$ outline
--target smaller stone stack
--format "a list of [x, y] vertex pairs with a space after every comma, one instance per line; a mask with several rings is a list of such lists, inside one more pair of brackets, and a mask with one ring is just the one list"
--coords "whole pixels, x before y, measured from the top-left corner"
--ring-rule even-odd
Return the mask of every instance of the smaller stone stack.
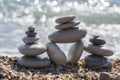
[[113, 52], [112, 51], [105, 48], [103, 46], [106, 42], [106, 41], [102, 39], [98, 36], [92, 36], [94, 37], [89, 40], [92, 44], [91, 44], [86, 47], [85, 48], [86, 51], [92, 54], [93, 55], [89, 55], [84, 58], [85, 63], [86, 67], [93, 69], [105, 68], [110, 69], [111, 69], [113, 65], [112, 64], [111, 60], [108, 59], [104, 56], [112, 56], [113, 54]]
[[24, 55], [24, 56], [19, 59], [18, 62], [19, 65], [30, 68], [41, 68], [46, 67], [50, 65], [50, 60], [49, 60], [46, 58], [43, 59], [40, 57], [36, 55], [43, 54], [47, 49], [47, 48], [44, 44], [40, 43], [38, 45], [37, 40], [38, 42], [39, 38], [36, 38], [37, 31], [36, 33], [35, 31], [35, 27], [32, 25], [30, 25], [28, 29], [28, 31], [26, 31], [26, 34], [27, 36], [23, 38], [23, 42], [26, 43], [22, 45], [18, 48], [20, 53]]
[[[84, 46], [82, 41], [82, 37], [83, 38], [85, 37], [87, 32], [85, 31], [87, 30], [82, 29], [77, 28], [79, 27], [75, 27], [80, 24], [80, 22], [74, 21], [73, 21], [75, 18], [75, 16], [65, 16], [67, 17], [62, 17], [55, 20], [55, 22], [59, 25], [57, 25], [54, 27], [58, 30], [54, 32], [48, 36], [48, 37], [51, 42], [50, 41], [47, 45], [48, 50], [47, 51], [49, 58], [55, 63], [59, 65], [66, 65], [66, 63], [75, 64], [76, 64], [80, 57], [82, 53], [84, 48], [83, 46]], [[74, 43], [71, 47], [68, 53], [67, 58], [64, 53], [64, 52], [60, 50], [60, 49], [57, 45], [56, 43]]]

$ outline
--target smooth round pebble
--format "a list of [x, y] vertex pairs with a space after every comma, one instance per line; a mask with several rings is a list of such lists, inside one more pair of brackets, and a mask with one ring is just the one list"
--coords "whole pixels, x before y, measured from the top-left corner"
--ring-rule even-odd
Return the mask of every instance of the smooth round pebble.
[[39, 57], [33, 56], [24, 56], [20, 58], [19, 57], [18, 63], [19, 65], [29, 68], [42, 68], [50, 66], [51, 63], [49, 59], [43, 59]]
[[108, 63], [107, 59], [101, 56], [91, 55], [86, 56], [84, 59], [86, 68], [87, 67], [93, 69], [98, 69], [103, 67]]
[[55, 28], [59, 30], [63, 30], [67, 29], [72, 28], [80, 24], [80, 22], [70, 22], [66, 23], [55, 26]]
[[87, 34], [86, 30], [77, 28], [71, 28], [73, 29], [62, 30], [54, 32], [48, 36], [48, 37], [51, 42], [60, 43], [70, 43], [79, 41], [86, 36], [86, 32]]
[[40, 43], [38, 44], [28, 44], [22, 45], [19, 47], [18, 48], [19, 52], [27, 56], [33, 56], [38, 55], [44, 53], [47, 49], [47, 48], [44, 44]]
[[50, 42], [48, 43], [47, 44], [47, 52], [50, 59], [55, 63], [59, 65], [66, 65], [66, 57], [64, 53], [64, 51], [63, 53], [60, 49], [55, 43]]
[[30, 37], [24, 37], [23, 40], [23, 42], [27, 44], [31, 44], [36, 43], [39, 39], [40, 38]]
[[100, 76], [99, 80], [111, 80], [111, 78], [110, 74], [106, 72], [102, 72], [100, 75]]
[[64, 23], [69, 22], [75, 19], [75, 16], [68, 16], [64, 17], [58, 18], [54, 21], [57, 23]]
[[81, 56], [84, 48], [84, 46], [82, 42], [83, 41], [79, 41], [79, 42], [74, 43], [71, 47], [67, 55], [67, 63], [74, 64], [78, 63], [77, 62]]
[[112, 51], [107, 49], [103, 47], [91, 45], [88, 45], [85, 49], [86, 51], [92, 54], [102, 56], [112, 56], [113, 54], [113, 52]]

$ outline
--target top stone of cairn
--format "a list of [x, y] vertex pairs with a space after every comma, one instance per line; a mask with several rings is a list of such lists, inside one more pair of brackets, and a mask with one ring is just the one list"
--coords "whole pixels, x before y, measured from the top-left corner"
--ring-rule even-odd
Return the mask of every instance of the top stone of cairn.
[[34, 25], [30, 25], [28, 28], [29, 31], [34, 31], [35, 30], [35, 26]]
[[69, 22], [75, 19], [75, 16], [67, 16], [65, 17], [58, 18], [54, 21], [57, 23], [60, 23], [61, 24]]
[[35, 37], [37, 33], [36, 31], [35, 33], [35, 26], [34, 25], [30, 25], [28, 28], [28, 31], [26, 31], [27, 36], [31, 37]]
[[98, 46], [103, 45], [107, 42], [99, 37], [101, 36], [95, 35], [92, 36], [94, 37], [89, 40], [93, 45]]

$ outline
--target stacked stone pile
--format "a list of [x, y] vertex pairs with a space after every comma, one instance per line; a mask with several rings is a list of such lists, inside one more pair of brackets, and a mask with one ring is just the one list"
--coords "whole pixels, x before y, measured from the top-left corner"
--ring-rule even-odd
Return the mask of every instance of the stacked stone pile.
[[98, 36], [95, 36], [89, 40], [92, 44], [91, 44], [86, 47], [85, 48], [86, 51], [92, 54], [90, 55], [89, 55], [84, 58], [86, 67], [93, 69], [105, 68], [110, 69], [111, 69], [113, 65], [112, 64], [111, 60], [107, 59], [107, 56], [112, 56], [113, 54], [113, 52], [112, 51], [107, 49], [106, 47], [105, 49], [103, 45], [107, 42], [106, 41], [102, 39]]
[[[65, 16], [67, 17], [62, 17], [55, 20], [56, 24], [57, 23], [59, 24], [54, 27], [58, 30], [54, 32], [48, 36], [48, 37], [51, 42], [47, 43], [47, 48], [48, 48], [47, 52], [50, 59], [55, 63], [59, 65], [66, 65], [68, 63], [72, 64], [76, 64], [80, 57], [82, 53], [84, 48], [82, 47], [84, 47], [82, 42], [82, 38], [84, 38], [85, 37], [87, 32], [85, 31], [87, 30], [82, 29], [77, 28], [79, 27], [75, 27], [80, 24], [80, 22], [74, 21], [73, 21], [75, 18], [75, 16]], [[67, 58], [65, 55], [63, 51], [61, 51], [61, 50], [57, 45], [56, 43], [74, 43], [71, 47], [68, 53]]]
[[43, 59], [37, 55], [43, 54], [47, 49], [47, 48], [44, 44], [40, 43], [38, 43], [36, 42], [40, 39], [38, 38], [36, 38], [37, 31], [36, 33], [35, 31], [35, 27], [32, 25], [30, 25], [28, 29], [28, 31], [26, 31], [26, 34], [27, 36], [23, 38], [23, 42], [26, 43], [20, 46], [19, 45], [19, 49], [18, 47], [20, 53], [24, 55], [25, 56], [23, 56], [18, 60], [18, 64], [22, 66], [33, 68], [39, 68], [46, 67], [50, 65], [50, 60], [49, 60], [46, 58]]

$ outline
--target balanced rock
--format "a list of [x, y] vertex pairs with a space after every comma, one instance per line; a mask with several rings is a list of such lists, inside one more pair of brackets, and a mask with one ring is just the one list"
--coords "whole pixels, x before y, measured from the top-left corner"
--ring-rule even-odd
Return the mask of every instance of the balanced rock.
[[71, 29], [63, 30], [57, 31], [49, 35], [48, 37], [50, 41], [58, 43], [68, 43], [80, 41], [81, 39], [85, 37], [87, 32], [85, 31], [87, 30], [77, 28], [73, 28]]
[[111, 78], [110, 74], [106, 72], [102, 72], [100, 75], [100, 76], [99, 80], [111, 80]]
[[107, 62], [108, 64], [108, 60], [105, 58], [101, 56], [91, 55], [86, 56], [84, 59], [86, 68], [87, 67], [93, 69], [98, 69], [103, 67], [106, 66]]
[[38, 55], [44, 53], [47, 49], [47, 48], [44, 44], [40, 43], [38, 44], [28, 44], [22, 45], [18, 48], [20, 52], [21, 53], [27, 56], [33, 56]]
[[23, 42], [27, 44], [31, 44], [36, 43], [39, 39], [40, 38], [31, 37], [27, 37], [29, 36], [23, 38]]
[[72, 28], [75, 26], [79, 25], [81, 23], [79, 22], [70, 22], [66, 23], [55, 26], [56, 29], [62, 30]]
[[103, 45], [107, 42], [106, 41], [100, 38], [98, 37], [100, 36], [95, 36], [89, 40], [92, 44], [97, 46], [102, 45]]
[[110, 50], [106, 49], [105, 48], [100, 46], [88, 45], [89, 46], [85, 48], [86, 51], [91, 53], [92, 54], [102, 56], [112, 56], [113, 54], [114, 53]]
[[48, 48], [47, 52], [50, 59], [55, 63], [59, 65], [65, 65], [66, 63], [66, 56], [65, 55], [55, 43], [49, 42], [51, 43], [47, 43], [47, 50]]
[[83, 43], [81, 42], [83, 41], [78, 41], [80, 42], [77, 42], [71, 46], [71, 47], [68, 53], [67, 59], [67, 63], [76, 64], [80, 57], [81, 57], [84, 47]]
[[55, 20], [56, 23], [64, 23], [69, 22], [75, 19], [75, 16], [65, 16], [67, 17], [62, 17]]
[[45, 58], [46, 59], [41, 59], [40, 57], [32, 56], [25, 56], [21, 57], [18, 61], [18, 64], [25, 67], [32, 68], [41, 68], [50, 66], [51, 63], [50, 60]]

